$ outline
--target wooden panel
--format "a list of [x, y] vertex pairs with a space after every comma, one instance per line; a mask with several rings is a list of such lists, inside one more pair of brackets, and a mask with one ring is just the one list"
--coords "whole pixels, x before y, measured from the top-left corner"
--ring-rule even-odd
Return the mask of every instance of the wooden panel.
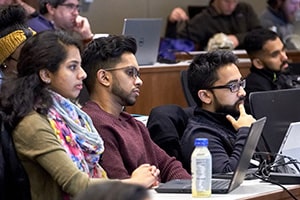
[[141, 88], [140, 96], [139, 96], [135, 105], [131, 107], [127, 107], [126, 110], [130, 113], [136, 113], [148, 115], [152, 108], [156, 106], [167, 104], [175, 104], [183, 106], [187, 106], [187, 104], [183, 92], [181, 85], [180, 76], [180, 71], [187, 68], [187, 65], [183, 65], [181, 66], [164, 66], [160, 67], [140, 68], [141, 76], [142, 81], [143, 79], [143, 84]]

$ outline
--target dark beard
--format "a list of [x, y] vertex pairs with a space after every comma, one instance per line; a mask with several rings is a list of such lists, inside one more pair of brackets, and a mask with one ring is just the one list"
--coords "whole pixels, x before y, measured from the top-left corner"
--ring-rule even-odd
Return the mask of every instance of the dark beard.
[[221, 113], [228, 114], [235, 118], [238, 118], [240, 114], [239, 110], [238, 109], [238, 104], [239, 104], [244, 101], [245, 97], [241, 97], [234, 105], [223, 105], [218, 102], [218, 105], [216, 109], [216, 113]]
[[235, 118], [239, 117], [240, 113], [237, 109], [236, 106], [225, 105], [221, 105], [216, 109], [216, 113], [221, 113], [228, 114]]

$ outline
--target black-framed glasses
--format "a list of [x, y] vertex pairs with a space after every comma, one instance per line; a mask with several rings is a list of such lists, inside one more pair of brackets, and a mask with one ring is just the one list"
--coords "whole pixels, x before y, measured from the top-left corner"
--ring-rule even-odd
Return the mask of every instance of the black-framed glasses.
[[226, 88], [230, 89], [231, 92], [234, 93], [238, 92], [241, 86], [244, 89], [246, 86], [246, 80], [244, 79], [239, 81], [228, 83], [230, 84], [219, 86], [214, 86], [206, 89], [222, 89]]
[[103, 69], [106, 71], [112, 71], [126, 69], [124, 70], [126, 74], [130, 77], [134, 78], [135, 80], [138, 76], [140, 79], [140, 73], [136, 67], [132, 66], [128, 66], [124, 67], [117, 68]]
[[79, 13], [81, 6], [77, 4], [78, 5], [71, 3], [67, 3], [65, 4], [59, 4], [59, 6], [63, 6], [67, 8], [68, 9], [73, 12], [74, 11], [78, 11]]
[[12, 56], [10, 56], [7, 58], [16, 62], [18, 62], [18, 59], [17, 59]]

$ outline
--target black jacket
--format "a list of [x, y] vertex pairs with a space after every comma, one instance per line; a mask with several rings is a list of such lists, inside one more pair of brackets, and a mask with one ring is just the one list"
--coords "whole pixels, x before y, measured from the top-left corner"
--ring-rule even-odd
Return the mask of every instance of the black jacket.
[[253, 66], [249, 69], [251, 73], [246, 77], [246, 86], [245, 90], [247, 94], [247, 97], [245, 101], [245, 107], [247, 112], [250, 113], [249, 99], [249, 95], [251, 92], [264, 91], [283, 89], [286, 89], [299, 87], [298, 75], [293, 75], [288, 72], [284, 73], [278, 72], [274, 72], [270, 70], [266, 69], [258, 69]]
[[247, 137], [249, 131], [249, 127], [241, 127], [237, 132], [233, 127], [230, 122], [226, 119], [225, 114], [213, 113], [203, 110], [200, 108], [196, 108], [194, 113], [196, 117], [190, 118], [186, 129], [181, 139], [182, 152], [183, 158], [183, 164], [186, 168], [190, 168], [190, 160], [192, 152], [194, 149], [194, 142], [195, 138], [208, 138], [209, 142], [208, 147], [212, 156], [212, 173], [225, 173], [234, 171], [238, 162], [242, 149]]

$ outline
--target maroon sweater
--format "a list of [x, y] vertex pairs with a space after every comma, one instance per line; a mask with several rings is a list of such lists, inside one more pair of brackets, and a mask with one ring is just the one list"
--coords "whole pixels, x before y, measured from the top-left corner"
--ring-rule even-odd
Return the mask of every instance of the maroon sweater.
[[109, 178], [116, 178], [121, 179], [128, 178], [136, 168], [142, 164], [149, 163], [147, 164], [155, 165], [160, 171], [161, 182], [165, 182], [174, 179], [187, 179], [192, 178], [182, 166], [182, 164], [173, 157], [168, 156], [164, 151], [151, 140], [148, 130], [143, 123], [137, 120], [127, 113], [123, 111], [118, 118], [102, 110], [96, 103], [90, 101], [85, 104], [83, 109], [92, 119], [95, 126], [104, 141], [105, 150], [100, 164], [106, 171]]

